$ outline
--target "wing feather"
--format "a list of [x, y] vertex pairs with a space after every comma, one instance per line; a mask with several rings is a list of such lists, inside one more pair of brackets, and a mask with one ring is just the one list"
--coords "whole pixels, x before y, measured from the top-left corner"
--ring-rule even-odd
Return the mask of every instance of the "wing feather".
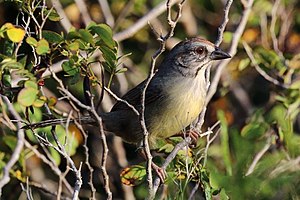
[[[122, 98], [122, 99], [127, 101], [129, 104], [133, 105], [136, 109], [140, 109], [141, 105], [141, 101], [142, 93], [146, 83], [146, 81], [143, 81], [138, 85], [125, 94]], [[146, 91], [145, 102], [145, 106], [146, 106], [154, 102], [158, 99], [162, 97], [162, 90], [157, 86], [152, 86], [153, 81], [151, 81]], [[127, 110], [132, 109], [123, 102], [119, 101], [112, 107], [111, 111], [123, 110]]]

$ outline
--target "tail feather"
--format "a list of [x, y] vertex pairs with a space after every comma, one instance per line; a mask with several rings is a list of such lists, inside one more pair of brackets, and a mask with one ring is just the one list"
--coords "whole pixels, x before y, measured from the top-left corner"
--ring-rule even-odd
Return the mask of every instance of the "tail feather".
[[67, 122], [71, 123], [75, 123], [73, 122], [77, 121], [82, 124], [91, 124], [97, 122], [90, 116], [84, 116], [82, 117], [73, 119], [63, 118], [55, 119], [51, 119], [35, 123], [31, 124], [28, 124], [22, 127], [22, 129], [35, 129], [49, 126], [62, 125], [66, 124]]

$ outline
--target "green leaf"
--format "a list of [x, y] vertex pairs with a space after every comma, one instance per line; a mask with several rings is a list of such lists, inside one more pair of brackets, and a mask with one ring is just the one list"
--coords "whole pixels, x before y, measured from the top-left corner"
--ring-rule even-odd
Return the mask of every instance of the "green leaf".
[[105, 60], [109, 65], [110, 68], [115, 70], [116, 66], [117, 67], [115, 63], [116, 63], [117, 57], [116, 53], [111, 49], [105, 46], [100, 46], [100, 49], [103, 54], [103, 56]]
[[50, 52], [50, 50], [49, 43], [43, 38], [39, 41], [38, 42], [36, 49], [36, 53], [39, 55], [44, 55]]
[[79, 74], [79, 69], [75, 66], [74, 65], [74, 64], [68, 61], [64, 61], [62, 64], [62, 67], [63, 69], [68, 75], [73, 76], [77, 74], [78, 72]]
[[33, 103], [32, 105], [35, 107], [39, 108], [43, 106], [46, 101], [40, 98], [38, 99], [36, 99]]
[[75, 51], [79, 50], [79, 43], [76, 41], [73, 42], [68, 45], [68, 46], [71, 51]]
[[248, 58], [247, 58], [240, 60], [240, 62], [238, 67], [239, 71], [241, 71], [245, 69], [245, 68], [249, 66], [250, 62], [250, 59]]
[[93, 35], [88, 31], [84, 29], [81, 29], [78, 31], [81, 36], [82, 40], [86, 42], [91, 44], [92, 45], [96, 44], [94, 42]]
[[61, 157], [59, 153], [54, 149], [53, 148], [49, 148], [49, 150], [53, 160], [55, 161], [56, 166], [60, 166], [59, 165], [61, 161]]
[[27, 37], [26, 40], [27, 44], [31, 45], [32, 46], [37, 47], [38, 42], [35, 38], [31, 37]]
[[63, 41], [63, 37], [59, 34], [55, 32], [47, 30], [43, 30], [42, 33], [42, 37], [46, 39], [49, 43], [59, 43]]
[[220, 136], [221, 142], [222, 154], [225, 166], [226, 166], [226, 170], [228, 175], [232, 175], [232, 170], [230, 154], [228, 130], [228, 125], [226, 120], [225, 115], [223, 111], [218, 110], [217, 114], [219, 121], [220, 119], [221, 125], [221, 129]]
[[45, 8], [45, 13], [46, 15], [50, 12], [48, 19], [51, 21], [58, 22], [56, 21], [60, 21], [61, 18], [60, 17], [56, 11], [57, 10], [51, 9], [53, 10], [46, 10]]
[[2, 139], [8, 147], [12, 150], [14, 150], [16, 145], [17, 141], [16, 137], [9, 135], [4, 135]]
[[8, 87], [12, 86], [11, 85], [11, 75], [9, 74], [4, 74], [3, 77], [3, 84]]
[[33, 81], [29, 80], [25, 82], [24, 85], [25, 88], [32, 88], [37, 90], [38, 88], [37, 83]]
[[15, 60], [10, 58], [7, 58], [3, 60], [0, 64], [1, 68], [14, 69], [23, 69], [23, 65]]
[[23, 88], [19, 93], [17, 99], [18, 103], [19, 103], [24, 106], [27, 107], [32, 105], [36, 99], [37, 98], [38, 90], [30, 87], [26, 88]]
[[264, 135], [268, 129], [268, 127], [266, 123], [262, 123], [254, 122], [249, 124], [245, 126], [244, 126], [241, 132], [241, 134], [242, 136], [247, 138], [248, 139], [257, 139]]
[[113, 33], [111, 29], [108, 25], [104, 24], [97, 24], [99, 25], [91, 26], [88, 28], [90, 29], [92, 34], [97, 34], [109, 48], [113, 49], [115, 46], [115, 41], [113, 39]]
[[81, 39], [81, 34], [80, 36], [79, 32], [75, 31], [70, 31], [67, 35], [67, 37], [66, 35], [67, 40], [77, 39]]
[[144, 181], [146, 176], [146, 169], [144, 166], [138, 165], [134, 165], [129, 167], [128, 167], [122, 170], [121, 175], [120, 173], [121, 181], [124, 185], [126, 185], [133, 186], [138, 185]]

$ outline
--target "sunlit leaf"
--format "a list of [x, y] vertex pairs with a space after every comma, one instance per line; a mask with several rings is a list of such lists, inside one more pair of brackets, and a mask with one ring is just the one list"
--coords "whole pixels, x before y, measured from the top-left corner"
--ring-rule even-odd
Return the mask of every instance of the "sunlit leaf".
[[24, 85], [25, 88], [32, 88], [37, 90], [38, 88], [37, 83], [33, 81], [29, 80], [25, 82]]
[[18, 28], [11, 24], [12, 23], [7, 23], [3, 26], [6, 28], [6, 32], [8, 37], [11, 41], [16, 43], [21, 42], [24, 38], [26, 32], [22, 28]]
[[8, 147], [12, 150], [14, 150], [16, 145], [17, 141], [16, 137], [9, 135], [4, 135], [2, 140], [3, 140]]
[[248, 67], [250, 63], [250, 59], [249, 58], [245, 58], [245, 59], [240, 60], [240, 62], [238, 66], [238, 69], [241, 71], [245, 69], [247, 67]]
[[71, 51], [75, 51], [79, 50], [79, 43], [76, 41], [73, 42], [68, 45], [68, 46]]
[[24, 88], [19, 92], [17, 100], [20, 104], [26, 107], [31, 106], [33, 104], [37, 97], [38, 90], [30, 87], [26, 88]]
[[42, 39], [40, 41], [39, 40], [36, 48], [36, 51], [38, 55], [43, 55], [49, 53], [50, 51], [49, 43], [46, 41], [48, 40]]
[[35, 38], [31, 37], [27, 37], [26, 40], [27, 43], [32, 46], [36, 47], [38, 43], [38, 42]]
[[129, 167], [128, 167], [122, 170], [121, 174], [120, 172], [121, 182], [124, 184], [130, 186], [134, 186], [139, 184], [143, 182], [146, 176], [146, 168], [143, 166], [138, 165], [134, 165]]

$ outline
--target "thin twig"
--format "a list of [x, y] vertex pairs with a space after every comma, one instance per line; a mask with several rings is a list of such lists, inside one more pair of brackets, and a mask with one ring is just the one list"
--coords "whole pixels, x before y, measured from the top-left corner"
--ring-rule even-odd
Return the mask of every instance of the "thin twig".
[[[254, 0], [249, 0], [246, 2], [247, 1], [243, 1], [244, 3], [244, 10], [242, 14], [242, 17], [238, 26], [236, 29], [236, 30], [233, 35], [231, 44], [230, 48], [229, 53], [232, 57], [236, 54], [238, 43], [243, 33], [248, 20], [249, 16], [251, 12]], [[230, 61], [230, 59], [225, 59], [227, 60], [223, 60], [217, 65], [216, 70], [216, 72], [210, 86], [207, 96], [206, 100], [206, 104], [209, 102], [215, 93], [217, 89], [218, 84], [221, 77], [222, 72], [227, 65]]]
[[223, 20], [221, 24], [218, 28], [218, 37], [216, 41], [215, 40], [215, 45], [218, 46], [220, 45], [223, 39], [223, 34], [225, 30], [227, 24], [229, 20], [229, 16], [228, 18], [230, 8], [233, 2], [233, 0], [228, 0], [226, 3], [224, 10], [224, 15]]
[[147, 171], [148, 193], [148, 199], [153, 199], [155, 195], [153, 188], [152, 172], [151, 168], [152, 164], [152, 156], [150, 150], [148, 138], [149, 137], [149, 133], [146, 127], [145, 118], [145, 100], [146, 92], [147, 88], [151, 81], [155, 73], [154, 72], [155, 67], [157, 58], [162, 54], [165, 50], [166, 41], [171, 37], [173, 36], [176, 25], [182, 13], [182, 7], [185, 0], [183, 0], [179, 3], [178, 4], [178, 10], [175, 19], [172, 19], [171, 12], [172, 2], [169, 0], [166, 2], [167, 10], [167, 18], [170, 29], [168, 33], [164, 36], [161, 35], [158, 39], [160, 42], [160, 46], [158, 50], [156, 51], [152, 57], [151, 64], [150, 73], [147, 79], [146, 79], [144, 88], [142, 93], [141, 102], [141, 110], [140, 121], [142, 128], [144, 132], [144, 141], [143, 139], [144, 148], [147, 160]]
[[256, 71], [268, 81], [274, 84], [275, 85], [276, 85], [280, 86], [284, 88], [288, 88], [289, 86], [287, 84], [281, 83], [277, 80], [270, 76], [263, 70], [260, 67], [256, 61], [256, 59], [255, 59], [251, 49], [248, 44], [244, 41], [242, 43], [247, 54], [250, 59], [253, 66], [255, 67]]
[[85, 25], [88, 25], [92, 20], [91, 18], [85, 2], [83, 1], [85, 0], [75, 0], [75, 2], [81, 14], [83, 21]]
[[[161, 3], [150, 11], [135, 23], [127, 29], [114, 35], [114, 39], [119, 42], [131, 37], [132, 36], [142, 28], [146, 25], [147, 25], [150, 20], [151, 22], [151, 19], [155, 18], [161, 14], [166, 10], [166, 8], [165, 6], [168, 1], [166, 1]], [[174, 1], [170, 2], [170, 6], [171, 6], [180, 1], [181, 0], [172, 0]]]
[[[188, 137], [186, 138], [175, 146], [171, 153], [168, 155], [163, 164], [161, 167], [161, 169], [165, 170], [169, 164], [173, 161], [177, 154], [179, 150], [180, 150], [185, 147], [191, 143], [191, 139], [192, 138]], [[153, 190], [155, 195], [160, 185], [161, 181], [159, 177], [158, 177], [154, 180]]]
[[3, 174], [1, 179], [0, 180], [0, 198], [2, 195], [2, 189], [10, 180], [9, 172], [18, 160], [21, 154], [21, 152], [23, 149], [25, 138], [24, 130], [20, 127], [22, 127], [21, 121], [23, 120], [14, 108], [12, 104], [6, 96], [0, 95], [6, 104], [8, 109], [12, 115], [17, 121], [18, 119], [17, 126], [17, 142], [12, 154], [9, 160], [3, 168]]
[[271, 22], [270, 27], [270, 31], [273, 44], [273, 48], [278, 55], [279, 55], [282, 60], [284, 60], [284, 57], [282, 52], [280, 51], [277, 37], [275, 31], [275, 27], [277, 19], [277, 13], [281, 0], [276, 0], [274, 4], [273, 5], [271, 14], [272, 14]]
[[75, 97], [71, 94], [69, 90], [66, 89], [61, 80], [57, 77], [55, 73], [52, 72], [52, 75], [55, 80], [59, 83], [60, 87], [56, 88], [66, 95], [69, 100], [74, 102], [80, 107], [87, 110], [88, 111], [94, 116], [99, 127], [99, 130], [103, 147], [104, 151], [102, 159], [101, 169], [103, 174], [104, 183], [104, 187], [108, 197], [107, 199], [112, 199], [112, 193], [109, 186], [109, 177], [107, 173], [106, 167], [106, 163], [108, 152], [108, 148], [106, 138], [104, 131], [101, 117], [98, 114], [94, 108], [93, 103], [91, 100], [92, 106], [88, 106], [82, 103]]
[[[41, 153], [27, 141], [25, 139], [25, 144], [26, 148], [30, 149], [33, 153], [47, 165], [48, 165], [55, 174], [60, 177], [62, 173], [59, 168], [55, 165], [53, 161], [50, 161]], [[62, 179], [62, 181], [65, 185], [67, 189], [70, 193], [74, 190], [73, 189], [67, 181], [66, 179]]]
[[104, 16], [105, 20], [105, 21], [110, 27], [114, 27], [115, 23], [114, 18], [112, 14], [108, 3], [107, 0], [98, 0], [99, 4], [100, 4], [101, 10]]
[[88, 183], [91, 189], [91, 195], [90, 199], [95, 200], [96, 198], [96, 188], [94, 187], [93, 180], [93, 174], [94, 170], [89, 161], [89, 149], [87, 144], [88, 140], [88, 135], [83, 128], [81, 124], [76, 121], [75, 120], [75, 124], [77, 127], [81, 132], [83, 136], [84, 140], [83, 148], [84, 148], [85, 159], [85, 163], [88, 168], [89, 172], [89, 179]]
[[246, 173], [245, 176], [248, 176], [253, 173], [254, 170], [258, 162], [262, 157], [269, 149], [271, 145], [271, 142], [270, 137], [267, 142], [263, 148], [257, 153], [249, 168]]
[[[212, 97], [213, 94], [215, 93], [217, 85], [219, 81], [220, 77], [217, 79], [216, 79], [217, 72], [216, 74], [213, 80], [213, 84], [211, 86], [210, 78], [211, 64], [206, 70], [206, 83], [207, 87], [206, 89], [207, 95], [205, 105], [196, 121], [195, 129], [201, 130], [202, 125], [204, 124], [204, 120], [207, 108], [208, 103]], [[228, 18], [230, 8], [232, 4], [233, 0], [227, 0], [227, 2], [224, 8], [224, 15], [223, 20], [221, 24], [218, 28], [218, 35], [215, 45], [218, 46], [220, 45], [223, 39], [223, 35], [227, 24], [229, 20], [229, 16]], [[215, 90], [212, 95], [210, 93], [213, 87]], [[218, 71], [220, 67], [218, 67], [217, 70]], [[220, 74], [221, 72], [221, 71], [219, 72]]]
[[65, 12], [64, 11], [64, 10], [59, 0], [51, 0], [51, 2], [53, 6], [57, 12], [60, 17], [61, 17], [60, 22], [62, 26], [65, 30], [65, 31], [69, 31], [72, 26], [72, 25]]

